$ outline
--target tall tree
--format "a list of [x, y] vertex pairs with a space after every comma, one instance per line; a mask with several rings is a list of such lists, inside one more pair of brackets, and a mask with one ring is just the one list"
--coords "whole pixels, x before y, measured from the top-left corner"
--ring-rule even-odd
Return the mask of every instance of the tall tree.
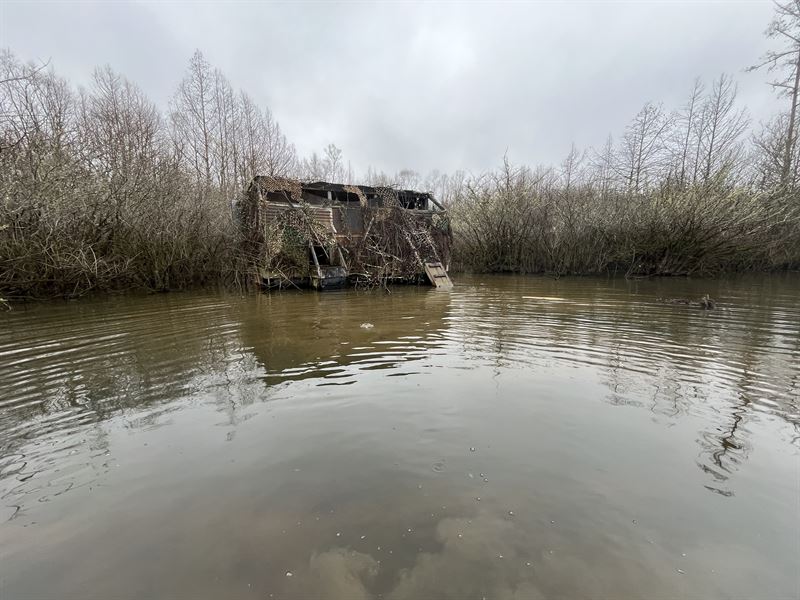
[[116, 186], [128, 185], [135, 186], [138, 178], [142, 176], [157, 159], [158, 146], [162, 123], [157, 108], [136, 85], [106, 66], [95, 70], [91, 87], [81, 92], [79, 117], [80, 147], [88, 167], [101, 177]]
[[677, 112], [675, 116], [675, 126], [670, 146], [672, 150], [673, 158], [672, 176], [682, 188], [686, 184], [689, 174], [690, 161], [699, 138], [698, 129], [699, 116], [701, 109], [704, 87], [702, 81], [697, 77], [687, 102]]
[[672, 124], [672, 116], [665, 114], [661, 105], [647, 102], [628, 127], [622, 141], [622, 148], [620, 154], [622, 173], [630, 192], [637, 193], [646, 190], [653, 182], [664, 163], [664, 152], [666, 145], [665, 134]]
[[731, 77], [723, 74], [713, 83], [711, 91], [705, 101], [702, 109], [703, 115], [702, 122], [704, 126], [700, 133], [699, 143], [701, 156], [701, 167], [699, 177], [702, 182], [707, 182], [720, 174], [727, 174], [735, 164], [740, 154], [740, 138], [750, 122], [745, 109], [736, 109], [737, 86]]
[[213, 76], [213, 99], [214, 121], [217, 127], [212, 146], [217, 180], [221, 189], [226, 196], [231, 194], [238, 185], [236, 178], [236, 165], [238, 164], [240, 116], [238, 97], [227, 79], [219, 69], [215, 69]]
[[776, 73], [776, 78], [769, 82], [778, 93], [789, 98], [788, 118], [785, 123], [786, 128], [784, 134], [782, 159], [780, 169], [780, 184], [785, 188], [791, 187], [793, 183], [791, 175], [794, 169], [794, 148], [797, 143], [798, 117], [797, 111], [800, 92], [800, 0], [775, 2], [775, 15], [765, 33], [768, 38], [777, 40], [779, 47], [766, 53], [759, 64], [752, 66], [749, 70], [764, 68]]
[[264, 139], [264, 162], [265, 174], [276, 177], [285, 177], [293, 175], [297, 166], [297, 157], [294, 145], [289, 142], [281, 129], [280, 125], [273, 115], [269, 108], [265, 108], [262, 113], [261, 120]]
[[181, 149], [186, 165], [193, 169], [198, 180], [208, 184], [212, 182], [213, 153], [212, 142], [216, 133], [217, 123], [214, 105], [214, 74], [210, 65], [198, 49], [190, 60], [188, 71], [183, 79], [173, 100], [171, 114], [176, 146]]

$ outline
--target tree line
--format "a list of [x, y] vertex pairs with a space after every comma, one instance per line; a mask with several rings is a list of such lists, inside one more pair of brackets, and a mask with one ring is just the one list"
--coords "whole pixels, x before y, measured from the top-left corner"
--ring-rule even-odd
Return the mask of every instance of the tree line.
[[450, 204], [456, 240], [454, 248], [457, 267], [482, 271], [545, 272], [554, 274], [621, 273], [630, 276], [677, 275], [713, 275], [728, 271], [756, 269], [797, 269], [800, 265], [800, 145], [798, 141], [798, 97], [800, 90], [800, 0], [775, 4], [775, 15], [766, 32], [775, 47], [747, 71], [766, 70], [775, 91], [784, 99], [783, 111], [756, 125], [746, 109], [738, 104], [736, 79], [724, 73], [710, 83], [695, 79], [683, 105], [669, 109], [658, 103], [647, 102], [616, 141], [610, 136], [601, 148], [582, 151], [574, 146], [559, 166], [530, 168], [505, 161], [501, 168], [460, 179]]
[[616, 139], [610, 136], [602, 148], [571, 149], [559, 166], [518, 166], [505, 159], [501, 167], [482, 173], [432, 171], [423, 175], [407, 168], [391, 175], [371, 168], [357, 176], [335, 143], [301, 158], [270, 110], [238, 90], [197, 51], [192, 58], [165, 111], [160, 110], [137, 85], [107, 66], [95, 70], [90, 85], [77, 89], [48, 66], [23, 62], [7, 49], [0, 54], [0, 295], [13, 298], [80, 295], [93, 290], [137, 288], [164, 290], [200, 285], [241, 283], [246, 267], [238, 253], [238, 234], [230, 205], [256, 174], [412, 188], [433, 192], [452, 211], [455, 267], [468, 270], [555, 273], [710, 274], [739, 269], [796, 268], [800, 263], [800, 152], [797, 104], [800, 85], [800, 0], [778, 4], [767, 32], [775, 47], [750, 69], [767, 71], [772, 87], [785, 99], [783, 112], [758, 123], [738, 101], [735, 77], [725, 74], [709, 82], [695, 80], [681, 106], [670, 108], [648, 101]]

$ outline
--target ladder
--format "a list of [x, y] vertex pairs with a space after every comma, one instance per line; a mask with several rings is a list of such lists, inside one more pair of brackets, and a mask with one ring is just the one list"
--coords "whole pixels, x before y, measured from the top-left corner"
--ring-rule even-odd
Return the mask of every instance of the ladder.
[[425, 272], [429, 280], [436, 288], [443, 289], [452, 289], [453, 285], [446, 271], [440, 262], [425, 262], [424, 265]]

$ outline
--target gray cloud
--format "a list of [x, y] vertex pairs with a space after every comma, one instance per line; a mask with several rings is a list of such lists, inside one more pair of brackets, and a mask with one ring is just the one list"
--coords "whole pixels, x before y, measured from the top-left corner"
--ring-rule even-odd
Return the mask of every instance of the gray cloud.
[[514, 161], [558, 162], [574, 140], [579, 146], [600, 145], [608, 133], [618, 134], [646, 100], [657, 100], [676, 107], [685, 97], [696, 75], [709, 79], [724, 71], [738, 75], [741, 98], [758, 118], [776, 105], [762, 73], [742, 73], [767, 48], [762, 33], [771, 15], [771, 4], [763, 2], [448, 4], [395, 3], [378, 5], [311, 3], [284, 4], [163, 2], [142, 4], [5, 2], [0, 5], [0, 43], [24, 58], [50, 58], [58, 71], [75, 82], [85, 82], [95, 65], [107, 63], [141, 85], [154, 100], [165, 106], [196, 47], [234, 83], [271, 108], [303, 155], [335, 141], [359, 171], [370, 165], [393, 172], [407, 166], [424, 172], [434, 168], [479, 170], [498, 163], [506, 149]]
[[[489, 597], [502, 600], [537, 600], [545, 597], [536, 586], [535, 579], [538, 572], [531, 561], [540, 562], [541, 557], [532, 558], [526, 551], [525, 534], [516, 530], [512, 522], [487, 515], [481, 515], [474, 518], [448, 518], [440, 521], [434, 532], [439, 551], [418, 553], [414, 565], [397, 573], [391, 588], [384, 596], [389, 600], [410, 600], [425, 598], [453, 599]], [[299, 571], [288, 579], [283, 593], [290, 598], [314, 598], [323, 596], [332, 600], [357, 600], [377, 597], [373, 585], [381, 567], [379, 561], [370, 555], [344, 548], [334, 548], [325, 552], [312, 555], [306, 568]]]
[[[718, 597], [738, 585], [745, 589], [755, 573], [762, 574], [766, 580], [773, 576], [776, 566], [749, 548], [727, 544], [722, 548], [709, 539], [687, 544], [680, 558], [675, 550], [660, 544], [618, 539], [614, 536], [583, 535], [577, 545], [567, 532], [541, 529], [536, 537], [527, 525], [486, 513], [480, 513], [469, 518], [459, 517], [441, 519], [435, 527], [435, 549], [417, 553], [410, 567], [387, 573], [377, 556], [387, 557], [385, 550], [372, 555], [340, 547], [313, 554], [306, 565], [287, 578], [280, 597], [293, 599], [322, 598], [333, 600], [363, 600], [379, 598], [390, 600], [489, 598], [496, 600], [535, 600], [557, 597], [569, 598], [676, 597], [691, 588], [698, 597]], [[726, 572], [719, 580], [706, 576], [715, 567]], [[718, 565], [719, 556], [724, 556], [725, 567]], [[638, 544], [637, 552], [631, 553], [631, 543]]]

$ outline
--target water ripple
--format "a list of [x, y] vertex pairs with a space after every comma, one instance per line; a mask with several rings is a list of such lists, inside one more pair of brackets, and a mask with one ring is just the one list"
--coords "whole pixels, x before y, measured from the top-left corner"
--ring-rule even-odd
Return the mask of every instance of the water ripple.
[[[742, 282], [626, 282], [590, 279], [495, 278], [465, 279], [450, 293], [404, 287], [389, 295], [382, 293], [282, 294], [252, 297], [185, 295], [116, 299], [78, 304], [42, 305], [3, 314], [0, 332], [0, 492], [13, 495], [22, 487], [48, 498], [65, 491], [56, 480], [41, 477], [56, 461], [68, 461], [69, 444], [86, 437], [89, 425], [130, 409], [143, 410], [204, 397], [226, 404], [264, 397], [263, 389], [301, 382], [318, 386], [351, 385], [365, 377], [397, 377], [398, 382], [435, 373], [453, 373], [484, 368], [523, 372], [552, 369], [571, 369], [598, 377], [609, 388], [608, 402], [644, 407], [663, 418], [698, 417], [705, 424], [698, 433], [699, 463], [719, 484], [749, 455], [750, 423], [761, 415], [800, 427], [800, 305], [797, 301], [798, 279], [774, 279], [768, 286]], [[670, 295], [698, 296], [708, 292], [719, 301], [719, 309], [707, 312], [684, 306], [659, 303], [658, 298]], [[70, 472], [68, 485], [80, 486], [94, 479], [105, 463], [91, 464]], [[359, 327], [365, 320], [375, 325], [369, 329]]]

